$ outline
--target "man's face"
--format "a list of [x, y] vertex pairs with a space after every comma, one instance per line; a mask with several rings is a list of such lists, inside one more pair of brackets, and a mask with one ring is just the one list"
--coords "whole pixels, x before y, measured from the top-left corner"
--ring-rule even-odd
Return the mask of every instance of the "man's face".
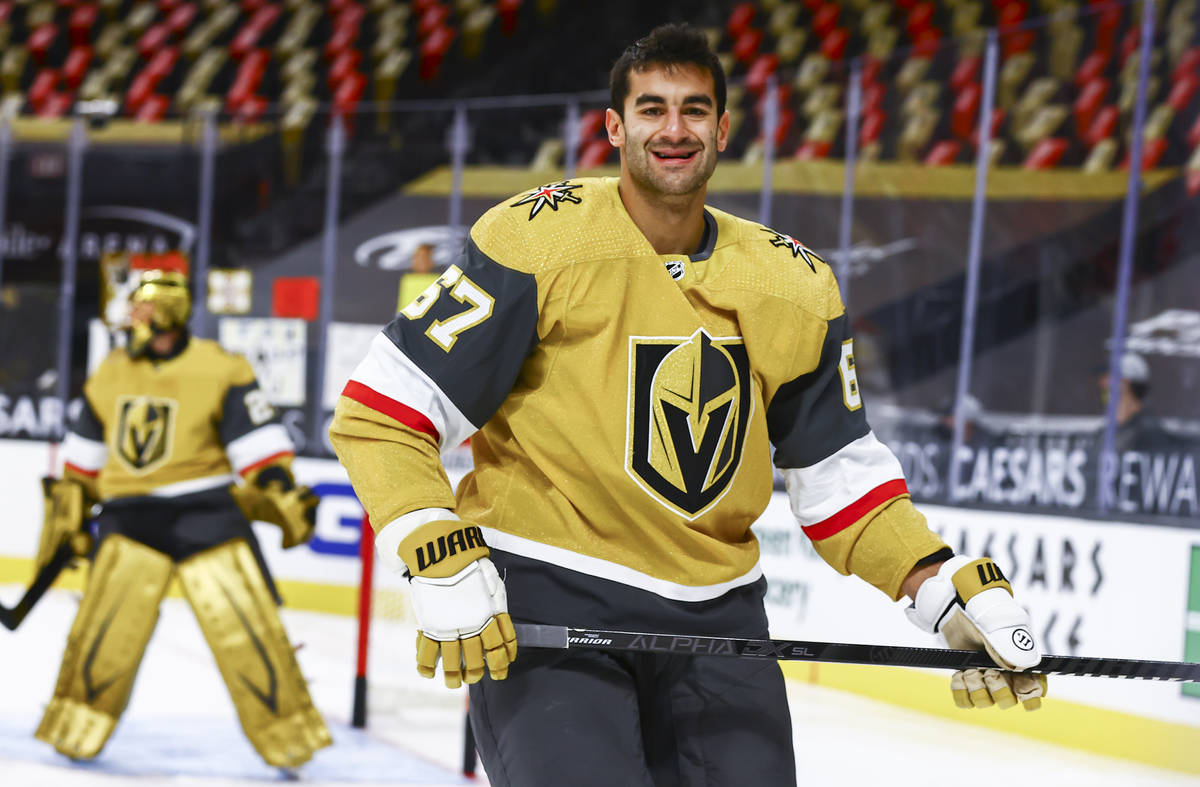
[[611, 143], [623, 149], [623, 165], [633, 182], [641, 189], [664, 196], [692, 195], [701, 190], [715, 169], [717, 154], [725, 149], [728, 139], [729, 115], [717, 116], [713, 77], [707, 70], [691, 65], [655, 66], [643, 71], [632, 70], [629, 75], [630, 89], [625, 102], [623, 120], [612, 108], [607, 111], [606, 123]]

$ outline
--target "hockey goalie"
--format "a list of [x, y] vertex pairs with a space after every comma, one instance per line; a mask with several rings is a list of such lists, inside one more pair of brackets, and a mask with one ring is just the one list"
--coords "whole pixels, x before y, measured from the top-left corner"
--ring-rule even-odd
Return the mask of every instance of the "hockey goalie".
[[[140, 661], [157, 622], [159, 606], [172, 576], [177, 576], [217, 662], [249, 741], [268, 764], [288, 770], [300, 765], [332, 740], [314, 705], [277, 611], [278, 598], [249, 520], [271, 521], [282, 528], [285, 548], [308, 541], [313, 531], [317, 498], [291, 475], [293, 447], [245, 357], [226, 352], [215, 342], [190, 336], [186, 327], [191, 305], [185, 273], [154, 268], [143, 259], [131, 297], [126, 347], [113, 350], [84, 384], [84, 404], [62, 443], [63, 477], [45, 482], [46, 514], [37, 559], [41, 567], [64, 542], [92, 560], [84, 595], [69, 634], [55, 690], [35, 735], [72, 759], [90, 759], [100, 753], [127, 704]], [[84, 522], [98, 504], [94, 544]]]

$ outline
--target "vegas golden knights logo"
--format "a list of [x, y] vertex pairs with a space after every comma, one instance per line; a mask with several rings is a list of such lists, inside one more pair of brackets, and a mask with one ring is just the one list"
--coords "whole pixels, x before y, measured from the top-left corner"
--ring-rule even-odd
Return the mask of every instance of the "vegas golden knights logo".
[[629, 409], [627, 417], [626, 469], [641, 487], [667, 507], [693, 521], [715, 504], [730, 486], [739, 466], [752, 408], [752, 395], [748, 358], [741, 337], [714, 338], [701, 328], [690, 337], [631, 337]]
[[117, 408], [116, 455], [129, 471], [139, 474], [145, 474], [161, 466], [170, 458], [178, 404], [175, 400], [161, 397], [147, 396], [123, 396], [118, 399]]

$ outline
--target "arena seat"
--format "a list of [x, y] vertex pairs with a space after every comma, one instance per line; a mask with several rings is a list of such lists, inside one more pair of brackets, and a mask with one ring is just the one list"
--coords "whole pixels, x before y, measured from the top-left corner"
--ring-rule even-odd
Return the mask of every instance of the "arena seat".
[[843, 28], [834, 28], [821, 40], [820, 53], [830, 60], [839, 61], [844, 57], [849, 41], [849, 33]]
[[50, 93], [35, 111], [39, 117], [63, 117], [74, 101], [69, 93], [55, 91]]
[[511, 36], [517, 31], [519, 12], [522, 0], [497, 0], [495, 5], [496, 11], [501, 21], [501, 31], [506, 36]]
[[796, 62], [803, 53], [807, 39], [806, 31], [800, 27], [785, 32], [776, 42], [774, 51], [781, 64], [789, 65]]
[[585, 145], [578, 158], [576, 166], [580, 169], [591, 169], [604, 165], [613, 149], [607, 139], [595, 139], [590, 141]]
[[1058, 163], [1069, 148], [1069, 140], [1062, 137], [1048, 137], [1040, 140], [1035, 144], [1023, 163], [1023, 168], [1027, 170], [1036, 170], [1052, 168]]
[[833, 2], [827, 2], [820, 6], [813, 15], [808, 26], [819, 38], [824, 38], [837, 27], [841, 11], [840, 5]]
[[496, 11], [491, 5], [482, 5], [469, 12], [462, 23], [462, 39], [461, 50], [464, 58], [471, 60], [476, 60], [481, 56], [487, 32], [496, 18]]
[[73, 46], [64, 61], [61, 71], [63, 80], [68, 87], [73, 90], [79, 87], [87, 73], [91, 63], [93, 55], [91, 47], [84, 44]]
[[1189, 75], [1193, 76], [1200, 75], [1200, 45], [1187, 50], [1181, 55], [1172, 70], [1171, 77], [1172, 81], [1177, 81]]
[[909, 10], [905, 22], [905, 29], [911, 39], [915, 41], [921, 33], [932, 27], [936, 11], [936, 5], [928, 0], [923, 0], [913, 4]]
[[1083, 139], [1084, 144], [1090, 148], [1102, 141], [1113, 136], [1120, 119], [1120, 111], [1117, 106], [1110, 104], [1098, 109], [1093, 120]]
[[197, 7], [195, 3], [181, 3], [172, 9], [166, 18], [164, 23], [174, 36], [182, 36], [188, 29], [196, 18], [197, 12]]
[[977, 55], [961, 57], [956, 63], [949, 80], [950, 87], [956, 93], [960, 92], [967, 84], [977, 81], [983, 59]]
[[768, 78], [776, 71], [779, 65], [779, 57], [774, 54], [769, 53], [759, 55], [752, 63], [744, 79], [745, 88], [752, 93], [759, 94], [765, 89]]
[[951, 130], [955, 137], [963, 140], [970, 138], [977, 122], [982, 91], [978, 84], [972, 82], [963, 87], [956, 96], [951, 112]]
[[1200, 115], [1197, 115], [1186, 134], [1186, 142], [1189, 148], [1195, 148], [1200, 146]]
[[266, 34], [279, 18], [282, 12], [279, 5], [264, 5], [255, 11], [253, 16], [242, 27], [235, 35], [229, 46], [230, 55], [236, 60], [240, 60], [256, 47], [260, 39]]
[[746, 2], [735, 5], [726, 21], [725, 29], [731, 41], [736, 41], [745, 32], [750, 29], [756, 15], [756, 8], [753, 3]]
[[151, 59], [155, 53], [169, 41], [171, 33], [165, 24], [157, 24], [147, 28], [137, 40], [135, 47], [138, 54], [142, 59], [147, 60]]
[[1095, 25], [1093, 51], [1104, 55], [1106, 59], [1110, 58], [1115, 54], [1116, 38], [1121, 22], [1121, 8], [1114, 4], [1108, 4], [1096, 16]]
[[39, 26], [30, 33], [26, 41], [26, 47], [29, 53], [38, 64], [43, 64], [49, 51], [58, 35], [58, 27], [52, 22], [48, 22]]
[[864, 147], [879, 140], [886, 125], [886, 113], [880, 109], [864, 111], [859, 133], [859, 147]]
[[70, 14], [68, 20], [68, 29], [71, 42], [76, 46], [89, 44], [92, 30], [99, 16], [98, 8], [93, 4], [85, 3], [75, 7]]
[[1088, 83], [1103, 76], [1109, 60], [1108, 56], [1102, 52], [1092, 52], [1085, 57], [1076, 71], [1073, 80], [1076, 87], [1081, 89]]
[[584, 112], [580, 115], [576, 143], [577, 147], [582, 147], [589, 141], [595, 138], [605, 130], [605, 111], [600, 109], [592, 109]]
[[1193, 74], [1185, 73], [1175, 79], [1168, 95], [1167, 102], [1175, 111], [1183, 113], [1200, 87], [1200, 78]]
[[826, 141], [806, 140], [798, 148], [793, 158], [799, 161], [808, 161], [826, 158], [832, 149], [832, 143]]
[[794, 2], [782, 2], [771, 11], [766, 27], [768, 32], [777, 39], [796, 28], [796, 24], [799, 13], [799, 5]]
[[736, 39], [732, 51], [733, 57], [738, 62], [748, 66], [757, 56], [763, 40], [763, 32], [754, 28], [749, 28]]
[[443, 27], [434, 31], [421, 43], [419, 51], [420, 57], [419, 76], [424, 81], [430, 81], [436, 77], [448, 51], [454, 40], [455, 36], [454, 29], [447, 27]]
[[941, 140], [933, 145], [923, 161], [925, 166], [943, 166], [955, 163], [962, 148], [962, 142], [955, 140]]
[[1086, 173], [1100, 173], [1110, 171], [1118, 149], [1116, 139], [1107, 138], [1100, 141], [1092, 147], [1081, 169]]
[[879, 109], [883, 104], [887, 93], [886, 86], [881, 83], [871, 83], [862, 88], [861, 93], [861, 101], [860, 112], [864, 114], [869, 111]]
[[361, 53], [355, 49], [348, 49], [339, 53], [330, 66], [326, 74], [326, 83], [331, 91], [347, 76], [358, 68], [362, 59]]
[[50, 68], [41, 68], [35, 76], [26, 94], [29, 102], [35, 109], [41, 106], [58, 87], [59, 77], [57, 70]]
[[[1142, 148], [1142, 160], [1141, 167], [1143, 171], [1154, 168], [1158, 163], [1166, 151], [1168, 144], [1167, 138], [1159, 137], [1159, 138], [1144, 140]], [[1127, 149], [1121, 164], [1121, 169], [1129, 169], [1129, 152]]]
[[422, 40], [435, 31], [447, 25], [450, 20], [450, 10], [448, 6], [440, 4], [434, 4], [421, 14], [418, 22], [417, 31], [418, 38]]
[[1073, 105], [1073, 111], [1076, 133], [1079, 138], [1083, 139], [1095, 118], [1096, 114], [1107, 97], [1111, 86], [1108, 80], [1101, 77], [1097, 77], [1085, 85], [1080, 91]]
[[161, 94], [151, 94], [143, 100], [134, 115], [135, 121], [149, 123], [156, 122], [162, 119], [170, 105], [170, 98]]

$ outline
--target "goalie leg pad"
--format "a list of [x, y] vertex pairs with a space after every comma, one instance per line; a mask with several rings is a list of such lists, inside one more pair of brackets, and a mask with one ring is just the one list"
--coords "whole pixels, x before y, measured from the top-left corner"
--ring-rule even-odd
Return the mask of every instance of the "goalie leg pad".
[[126, 705], [142, 656], [158, 619], [158, 608], [172, 574], [173, 563], [166, 555], [123, 536], [113, 534], [102, 542], [91, 570], [80, 607], [69, 634], [56, 689], [34, 736], [54, 746], [59, 752], [76, 759], [88, 759], [97, 755], [105, 744]]
[[269, 765], [285, 768], [298, 766], [310, 759], [314, 751], [333, 742], [322, 719], [314, 707], [272, 597], [248, 544], [239, 539], [204, 551], [179, 563], [180, 579], [236, 707], [241, 724], [252, 745]]

